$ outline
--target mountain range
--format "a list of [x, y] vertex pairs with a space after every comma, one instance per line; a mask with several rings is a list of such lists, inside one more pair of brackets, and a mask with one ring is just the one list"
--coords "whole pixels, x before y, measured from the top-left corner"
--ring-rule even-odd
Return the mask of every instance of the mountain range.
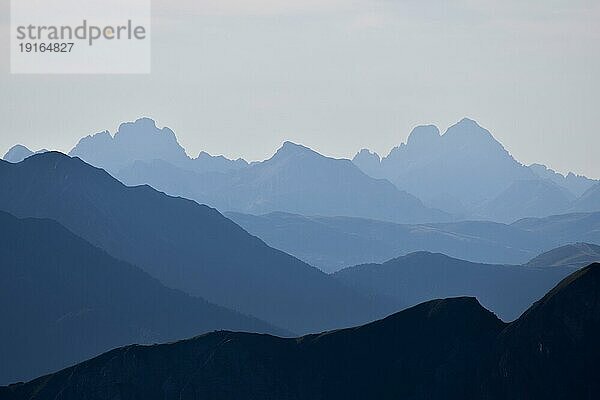
[[43, 219], [20, 219], [0, 211], [0, 318], [3, 327], [0, 331], [0, 382], [6, 383], [29, 379], [68, 366], [117, 347], [133, 343], [147, 343], [168, 342], [220, 329], [229, 329], [278, 334], [287, 333], [268, 324], [166, 287], [135, 266], [115, 259], [102, 250], [81, 239], [54, 221]]
[[573, 243], [553, 249], [538, 256], [531, 260], [525, 265], [531, 267], [550, 267], [565, 266], [574, 268], [578, 268], [596, 262], [600, 262], [600, 246], [587, 243]]
[[[540, 217], [572, 211], [582, 211], [573, 202], [598, 182], [587, 178], [570, 173], [564, 176], [537, 163], [528, 167], [516, 161], [504, 147], [489, 132], [471, 119], [466, 118], [451, 127], [442, 135], [437, 127], [432, 125], [418, 126], [411, 132], [406, 143], [392, 149], [388, 155], [382, 158], [377, 154], [366, 149], [362, 150], [353, 158], [353, 162], [368, 174], [374, 177], [388, 179], [398, 187], [420, 198], [424, 203], [465, 218], [480, 218], [503, 222], [512, 222], [520, 218], [532, 216]], [[600, 211], [600, 202], [595, 202], [587, 211]]]
[[[435, 222], [470, 219], [482, 219], [507, 223], [526, 217], [542, 217], [562, 213], [600, 211], [600, 182], [570, 173], [562, 175], [541, 164], [522, 165], [485, 129], [467, 117], [451, 127], [442, 135], [437, 127], [429, 125], [415, 127], [406, 141], [383, 158], [364, 148], [351, 161], [326, 157], [304, 146], [287, 142], [270, 158], [264, 161], [249, 163], [242, 159], [232, 160], [202, 152], [195, 158], [189, 157], [170, 128], [158, 128], [152, 119], [142, 118], [133, 122], [123, 123], [113, 136], [107, 131], [82, 138], [69, 154], [105, 170], [128, 185], [147, 184], [170, 195], [186, 197], [221, 210], [254, 214], [285, 212], [308, 215], [359, 217], [405, 223]], [[10, 162], [20, 161], [32, 152], [19, 145], [4, 157]]]
[[442, 134], [435, 125], [419, 126], [385, 157], [364, 149], [351, 160], [328, 157], [302, 145], [286, 141], [269, 159], [251, 163], [203, 153], [191, 158], [170, 128], [159, 128], [149, 117], [122, 124], [114, 135], [107, 131], [82, 138], [68, 155], [45, 150], [34, 152], [19, 144], [9, 150], [0, 166], [0, 384], [37, 379], [0, 388], [0, 399], [247, 399], [350, 399], [354, 398], [467, 399], [595, 398], [600, 386], [596, 381], [600, 326], [600, 182], [572, 174], [562, 175], [540, 164], [522, 165], [484, 127], [465, 118]]
[[388, 181], [371, 178], [358, 169], [351, 161], [325, 157], [303, 146], [287, 142], [267, 161], [249, 164], [240, 160], [234, 161], [201, 154], [198, 159], [190, 159], [177, 141], [172, 131], [167, 128], [158, 129], [153, 120], [141, 119], [133, 123], [123, 124], [113, 138], [107, 132], [84, 138], [69, 154], [108, 171], [127, 185], [147, 184], [170, 195], [185, 197], [214, 207], [222, 211], [234, 211], [252, 213], [280, 211], [326, 215], [349, 215], [404, 222], [449, 220], [450, 216], [440, 211], [425, 207], [419, 199], [398, 189]]
[[228, 217], [252, 234], [258, 236], [267, 243], [329, 273], [349, 266], [368, 263], [379, 263], [417, 251], [439, 252], [457, 258], [479, 263], [508, 264], [523, 264], [541, 253], [566, 244], [580, 242], [600, 244], [600, 212], [571, 214], [541, 218], [528, 218], [509, 225], [486, 221], [467, 221], [432, 224], [403, 224], [349, 217], [318, 217], [284, 213], [272, 213], [258, 216], [238, 213], [225, 213]]
[[118, 175], [121, 170], [130, 166], [137, 161], [146, 161], [161, 160], [175, 166], [197, 172], [218, 171], [224, 171], [246, 167], [248, 163], [243, 159], [229, 160], [221, 156], [212, 156], [205, 152], [201, 152], [196, 158], [192, 158], [187, 155], [185, 150], [178, 142], [174, 132], [168, 128], [159, 129], [154, 121], [148, 118], [141, 118], [133, 122], [122, 123], [114, 136], [107, 131], [84, 137], [79, 142], [71, 151], [69, 155], [80, 158], [92, 165], [102, 168], [114, 175]]
[[117, 349], [78, 365], [27, 383], [0, 388], [0, 398], [8, 400], [35, 399], [186, 399], [190, 398], [249, 399], [402, 399], [523, 399], [564, 398], [593, 399], [600, 390], [596, 366], [600, 351], [597, 338], [600, 333], [600, 304], [598, 297], [600, 282], [600, 264], [593, 264], [570, 275], [530, 308], [517, 320], [509, 324], [503, 323], [472, 298], [464, 297], [430, 301], [364, 326], [289, 339], [263, 335], [222, 331], [171, 344], [150, 346], [129, 346]]
[[376, 299], [365, 299], [319, 270], [262, 242], [213, 209], [185, 199], [170, 197], [147, 186], [127, 187], [102, 170], [56, 151], [32, 156], [17, 164], [0, 161], [0, 209], [19, 217], [32, 217], [53, 219], [91, 244], [104, 250], [114, 257], [139, 267], [169, 287], [202, 297], [211, 302], [258, 318], [291, 332], [304, 333], [343, 327], [365, 322], [382, 315], [382, 309]]

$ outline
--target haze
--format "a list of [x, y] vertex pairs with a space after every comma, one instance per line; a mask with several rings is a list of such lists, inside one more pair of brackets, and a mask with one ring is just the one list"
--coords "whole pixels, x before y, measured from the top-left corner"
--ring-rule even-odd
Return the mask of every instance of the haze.
[[1, 42], [0, 75], [0, 153], [19, 142], [31, 148], [70, 150], [81, 136], [107, 129], [114, 133], [119, 123], [147, 115], [172, 128], [189, 154], [194, 156], [202, 150], [235, 158], [265, 159], [286, 139], [300, 142], [330, 156], [349, 157], [364, 146], [383, 154], [402, 142], [416, 124], [435, 123], [442, 131], [466, 115], [490, 130], [516, 158], [526, 163], [541, 162], [561, 172], [571, 171], [600, 179], [600, 159], [593, 150], [600, 148], [596, 119], [598, 104], [600, 56], [596, 46], [600, 38], [600, 4], [593, 1], [486, 1], [430, 2], [377, 0], [344, 2], [335, 0], [311, 1], [293, 5], [271, 0], [232, 1], [153, 0], [153, 74], [134, 76], [90, 76], [10, 75], [8, 53], [9, 1], [0, 3]]

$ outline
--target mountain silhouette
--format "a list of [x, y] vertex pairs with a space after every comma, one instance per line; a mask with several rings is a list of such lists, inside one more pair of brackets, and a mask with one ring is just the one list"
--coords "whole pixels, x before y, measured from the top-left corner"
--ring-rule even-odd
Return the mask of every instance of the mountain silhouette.
[[457, 258], [480, 263], [509, 264], [523, 264], [541, 253], [565, 244], [576, 242], [600, 243], [600, 213], [590, 214], [575, 214], [537, 219], [521, 220], [511, 225], [482, 221], [467, 221], [438, 224], [399, 224], [359, 218], [305, 216], [286, 213], [271, 213], [259, 216], [237, 213], [225, 213], [228, 217], [252, 234], [259, 237], [271, 246], [277, 248], [327, 272], [334, 272], [348, 266], [369, 263], [382, 263], [391, 259], [417, 251], [425, 251], [441, 253]]
[[525, 399], [560, 398], [595, 399], [600, 391], [596, 365], [600, 352], [597, 338], [600, 333], [600, 304], [597, 297], [600, 284], [600, 264], [594, 264], [570, 275], [513, 323], [504, 324], [472, 298], [464, 297], [430, 301], [364, 326], [293, 339], [283, 339], [267, 335], [226, 332], [217, 332], [172, 344], [149, 346], [130, 346], [117, 349], [68, 369], [29, 382], [0, 389], [0, 398], [10, 400], [55, 398], [64, 400], [85, 398], [104, 399], [199, 399], [203, 398], [236, 399], [400, 399]]
[[495, 360], [490, 379], [485, 382], [484, 390], [491, 398], [530, 399], [566, 398], [589, 399], [597, 398], [600, 391], [600, 382], [596, 379], [598, 371], [597, 362], [600, 351], [600, 346], [595, 338], [600, 336], [600, 303], [598, 295], [600, 287], [600, 264], [596, 263], [575, 272], [565, 279], [499, 335], [493, 360]]
[[37, 217], [53, 219], [92, 244], [105, 250], [114, 257], [140, 267], [167, 286], [204, 298], [209, 301], [259, 318], [291, 332], [302, 333], [342, 327], [367, 321], [382, 315], [376, 300], [363, 298], [320, 271], [291, 256], [269, 247], [259, 239], [252, 236], [215, 210], [186, 199], [170, 197], [147, 186], [126, 187], [104, 171], [90, 166], [79, 159], [52, 152], [33, 156], [18, 164], [0, 163], [0, 208], [19, 217]]
[[143, 161], [162, 160], [178, 167], [199, 172], [214, 171], [224, 171], [241, 168], [248, 164], [243, 160], [229, 160], [222, 156], [214, 157], [203, 151], [196, 159], [190, 158], [183, 147], [179, 144], [174, 132], [168, 128], [158, 128], [154, 120], [147, 118], [141, 118], [133, 122], [122, 123], [113, 137], [107, 130], [81, 139], [69, 154], [80, 158], [91, 165], [104, 169], [114, 175], [118, 175], [121, 170], [127, 168], [137, 161]]
[[12, 163], [16, 163], [20, 162], [29, 157], [33, 155], [43, 153], [48, 151], [44, 149], [34, 152], [22, 145], [18, 144], [9, 149], [3, 158], [4, 160]]
[[347, 268], [335, 273], [334, 277], [353, 289], [367, 296], [384, 296], [395, 301], [393, 306], [396, 310], [412, 306], [431, 299], [461, 296], [474, 296], [485, 306], [506, 321], [511, 321], [515, 319], [563, 278], [573, 272], [572, 268], [564, 266], [547, 269], [516, 265], [499, 265], [474, 263], [449, 257], [440, 253], [416, 252], [379, 264], [365, 264]]
[[583, 266], [588, 265], [594, 262], [600, 262], [600, 246], [594, 244], [584, 243], [573, 243], [551, 250], [540, 255], [529, 261], [525, 266], [538, 267], [547, 267], [566, 266], [575, 268], [579, 268]]
[[562, 175], [540, 164], [533, 164], [527, 167], [514, 159], [502, 145], [485, 129], [472, 120], [466, 118], [451, 127], [442, 135], [434, 125], [417, 126], [411, 133], [406, 143], [394, 148], [385, 158], [364, 148], [352, 160], [363, 171], [373, 177], [388, 179], [399, 188], [417, 196], [427, 205], [456, 215], [460, 219], [486, 219], [498, 222], [508, 222], [525, 217], [545, 216], [574, 211], [600, 211], [600, 199], [594, 198], [587, 207], [574, 207], [573, 201], [598, 182], [572, 173]]
[[284, 332], [262, 322], [166, 287], [135, 266], [117, 260], [78, 237], [54, 221], [38, 219], [20, 219], [0, 211], [0, 318], [3, 328], [0, 332], [0, 382], [9, 383], [32, 378], [74, 364], [118, 346], [171, 341], [219, 329], [247, 330], [257, 332], [280, 333]]
[[[498, 195], [515, 181], [532, 179], [536, 178], [531, 170], [517, 162], [491, 134], [472, 120], [466, 118], [451, 127], [441, 136], [437, 127], [430, 125], [416, 127], [411, 133], [406, 143], [394, 148], [387, 156], [382, 158], [377, 172], [372, 176], [388, 179], [398, 187], [417, 196], [427, 203], [441, 197], [450, 197], [460, 202], [467, 208], [491, 199]], [[355, 163], [366, 171], [373, 171], [373, 162], [367, 166], [363, 161], [365, 157], [354, 157]]]
[[189, 198], [221, 210], [257, 214], [279, 211], [302, 214], [312, 214], [330, 216], [354, 216], [402, 222], [450, 220], [450, 216], [438, 210], [425, 207], [419, 199], [397, 188], [388, 181], [370, 177], [358, 169], [351, 161], [326, 157], [302, 145], [287, 142], [269, 159], [234, 171], [195, 174], [162, 160], [147, 162], [138, 162], [116, 175], [119, 179], [129, 185], [148, 184], [169, 194]]
[[406, 142], [395, 148], [385, 158], [364, 148], [355, 156], [352, 162], [323, 156], [303, 146], [288, 141], [268, 160], [248, 164], [244, 159], [232, 160], [202, 152], [195, 158], [190, 158], [170, 128], [158, 128], [152, 119], [142, 117], [134, 122], [122, 123], [114, 136], [106, 131], [81, 139], [69, 154], [105, 170], [127, 185], [149, 185], [170, 195], [185, 197], [224, 211], [254, 214], [282, 212], [310, 215], [358, 217], [404, 223], [438, 222], [465, 219], [485, 219], [497, 222], [511, 222], [524, 217], [543, 217], [566, 212], [600, 211], [600, 200], [594, 195], [575, 203], [576, 199], [598, 182], [572, 173], [563, 176], [541, 164], [523, 165], [514, 159], [489, 131], [466, 117], [442, 134], [434, 125], [417, 126], [411, 133]]

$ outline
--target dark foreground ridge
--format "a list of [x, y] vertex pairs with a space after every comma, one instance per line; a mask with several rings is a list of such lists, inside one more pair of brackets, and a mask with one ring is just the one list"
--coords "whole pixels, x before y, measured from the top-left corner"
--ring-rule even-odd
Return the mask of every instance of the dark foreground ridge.
[[228, 332], [218, 332], [171, 344], [148, 346], [130, 346], [114, 350], [81, 364], [27, 383], [0, 388], [1, 399], [308, 399], [488, 399], [597, 398], [600, 392], [598, 359], [600, 348], [597, 338], [600, 333], [600, 264], [595, 263], [569, 276], [513, 323], [504, 324], [474, 299], [465, 297], [430, 301], [364, 326], [293, 339], [284, 339], [266, 335]]

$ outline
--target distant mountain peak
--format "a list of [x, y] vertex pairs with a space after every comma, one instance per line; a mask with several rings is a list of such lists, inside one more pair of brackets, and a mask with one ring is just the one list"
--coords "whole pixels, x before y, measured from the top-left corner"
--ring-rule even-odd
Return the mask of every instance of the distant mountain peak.
[[354, 158], [360, 157], [371, 158], [379, 162], [381, 158], [378, 153], [370, 150], [366, 148], [363, 148], [356, 154]]
[[410, 134], [407, 141], [407, 145], [412, 146], [423, 146], [432, 145], [438, 141], [441, 137], [440, 132], [437, 126], [433, 125], [422, 125], [414, 128]]
[[48, 151], [44, 149], [35, 152], [31, 150], [25, 146], [20, 144], [17, 144], [8, 150], [8, 152], [4, 155], [3, 160], [13, 163], [17, 163], [22, 161], [27, 158], [35, 154], [43, 153]]
[[169, 144], [174, 147], [170, 151], [177, 151], [183, 156], [187, 157], [185, 150], [178, 143], [175, 133], [169, 127], [158, 128], [154, 120], [146, 117], [140, 118], [133, 122], [122, 123], [114, 136], [115, 141], [125, 136], [136, 140], [146, 140], [153, 135], [155, 139], [160, 138], [166, 142], [162, 144]]
[[468, 140], [485, 138], [488, 141], [496, 143], [503, 148], [503, 147], [493, 136], [489, 131], [478, 124], [474, 119], [464, 118], [457, 123], [448, 128], [443, 137], [446, 139], [461, 139]]
[[23, 145], [17, 144], [9, 149], [7, 153], [3, 157], [4, 160], [13, 163], [17, 163], [34, 154], [35, 153]]
[[283, 149], [292, 150], [312, 150], [307, 147], [301, 144], [296, 143], [291, 141], [284, 141], [281, 148]]
[[473, 119], [467, 117], [463, 117], [458, 123], [460, 125], [476, 125], [474, 126], [480, 127], [480, 125]]
[[136, 161], [147, 161], [159, 159], [180, 167], [189, 164], [190, 160], [184, 148], [178, 143], [175, 133], [167, 127], [158, 128], [155, 121], [150, 118], [144, 117], [131, 122], [122, 123], [113, 137], [107, 130], [84, 138], [72, 149], [69, 155], [79, 157], [88, 163], [108, 170], [114, 174]]
[[289, 141], [285, 141], [282, 145], [277, 151], [273, 157], [273, 159], [301, 155], [307, 155], [323, 157], [322, 155], [306, 146]]
[[352, 161], [355, 165], [368, 175], [376, 178], [380, 177], [379, 171], [381, 164], [381, 158], [378, 153], [371, 151], [365, 148], [360, 150], [354, 157]]

